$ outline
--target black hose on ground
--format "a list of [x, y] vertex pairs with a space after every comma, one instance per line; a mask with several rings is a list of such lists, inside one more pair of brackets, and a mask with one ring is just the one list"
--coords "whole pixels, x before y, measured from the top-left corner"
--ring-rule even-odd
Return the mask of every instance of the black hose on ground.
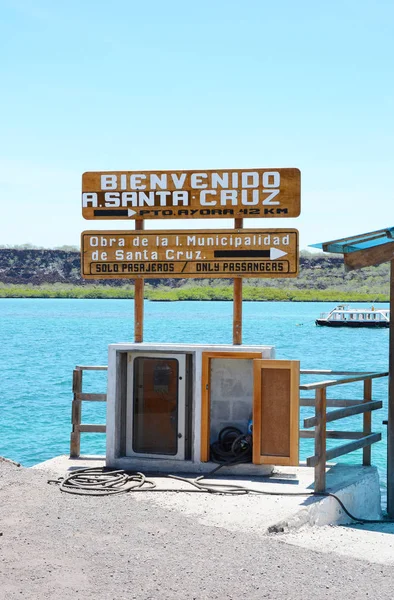
[[62, 492], [80, 495], [100, 496], [124, 493], [132, 491], [147, 491], [155, 488], [156, 484], [152, 481], [147, 479], [144, 474], [138, 472], [133, 474], [128, 474], [124, 471], [98, 467], [99, 468], [89, 468], [76, 470], [69, 474], [64, 478], [60, 477], [56, 480], [48, 480], [48, 484], [57, 484]]
[[[141, 473], [128, 474], [124, 471], [98, 467], [77, 470], [63, 478], [61, 477], [56, 480], [48, 480], [48, 484], [57, 484], [62, 492], [79, 495], [100, 496], [132, 492], [193, 492], [191, 490], [168, 488], [157, 488], [156, 483], [148, 479]], [[390, 519], [374, 520], [359, 518], [352, 515], [338, 496], [329, 492], [278, 492], [258, 490], [238, 484], [232, 484], [204, 482], [205, 476], [201, 476], [194, 479], [190, 479], [174, 475], [168, 475], [169, 478], [184, 482], [194, 487], [196, 493], [202, 493], [236, 495], [255, 494], [272, 496], [325, 497], [333, 497], [339, 504], [347, 516], [358, 524], [394, 523]], [[224, 463], [214, 469], [209, 475], [228, 465]]]
[[[191, 492], [191, 490], [168, 488], [157, 488], [155, 482], [148, 479], [140, 472], [128, 474], [124, 471], [98, 467], [77, 470], [63, 478], [54, 479], [47, 482], [57, 484], [62, 492], [80, 495], [101, 496], [132, 492], [152, 491], [157, 492]], [[168, 474], [169, 478], [181, 481], [195, 487], [195, 492], [202, 493], [240, 495], [244, 495], [249, 493], [272, 496], [325, 497], [333, 497], [339, 504], [347, 516], [359, 524], [393, 523], [394, 520], [385, 519], [381, 520], [373, 520], [358, 518], [351, 514], [338, 496], [329, 492], [277, 492], [257, 490], [238, 484], [215, 483], [202, 481], [207, 477], [203, 475], [193, 479]], [[237, 428], [232, 426], [227, 426], [220, 431], [217, 441], [210, 445], [211, 455], [211, 460], [219, 465], [208, 474], [211, 476], [224, 467], [244, 463], [252, 462], [252, 435], [244, 434]]]

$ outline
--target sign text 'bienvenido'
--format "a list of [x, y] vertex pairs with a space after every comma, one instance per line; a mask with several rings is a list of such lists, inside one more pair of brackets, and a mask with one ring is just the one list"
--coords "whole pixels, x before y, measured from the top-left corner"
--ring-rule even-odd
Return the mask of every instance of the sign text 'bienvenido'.
[[272, 168], [265, 169], [182, 171], [98, 172], [84, 172], [82, 179], [82, 214], [85, 219], [160, 219], [217, 218], [270, 218], [297, 217], [300, 213], [300, 171], [295, 168]]

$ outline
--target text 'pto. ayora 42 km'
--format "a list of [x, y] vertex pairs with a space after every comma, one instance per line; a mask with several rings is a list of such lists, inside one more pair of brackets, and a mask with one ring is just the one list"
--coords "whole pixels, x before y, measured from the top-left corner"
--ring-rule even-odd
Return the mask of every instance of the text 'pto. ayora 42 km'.
[[298, 168], [271, 168], [266, 169], [183, 171], [85, 172], [82, 177], [82, 214], [85, 219], [177, 219], [200, 218], [287, 218], [298, 217], [300, 213], [301, 175]]

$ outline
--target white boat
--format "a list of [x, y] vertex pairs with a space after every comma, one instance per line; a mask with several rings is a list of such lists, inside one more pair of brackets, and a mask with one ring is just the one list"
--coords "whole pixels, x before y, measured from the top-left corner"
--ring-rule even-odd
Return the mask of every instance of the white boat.
[[365, 327], [376, 328], [389, 327], [390, 323], [390, 309], [380, 309], [372, 307], [367, 309], [356, 308], [358, 309], [351, 308], [347, 305], [339, 305], [328, 313], [322, 313], [318, 319], [316, 319], [315, 324], [320, 326], [339, 327]]

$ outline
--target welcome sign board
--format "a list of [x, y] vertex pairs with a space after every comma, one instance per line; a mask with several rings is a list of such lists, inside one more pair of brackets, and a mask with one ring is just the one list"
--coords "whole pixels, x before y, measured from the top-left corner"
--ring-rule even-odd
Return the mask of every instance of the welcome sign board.
[[268, 169], [242, 169], [191, 171], [138, 171], [110, 172], [85, 172], [82, 177], [82, 214], [85, 219], [165, 219], [214, 218], [281, 218], [298, 217], [300, 213], [300, 171], [295, 168], [272, 168]]
[[275, 278], [296, 277], [298, 273], [298, 231], [293, 229], [284, 230], [280, 229], [256, 230], [241, 229], [243, 230], [197, 231], [168, 231], [164, 233], [157, 231], [84, 231], [81, 237], [82, 259], [82, 276], [87, 279], [154, 278], [202, 278], [265, 277]]

